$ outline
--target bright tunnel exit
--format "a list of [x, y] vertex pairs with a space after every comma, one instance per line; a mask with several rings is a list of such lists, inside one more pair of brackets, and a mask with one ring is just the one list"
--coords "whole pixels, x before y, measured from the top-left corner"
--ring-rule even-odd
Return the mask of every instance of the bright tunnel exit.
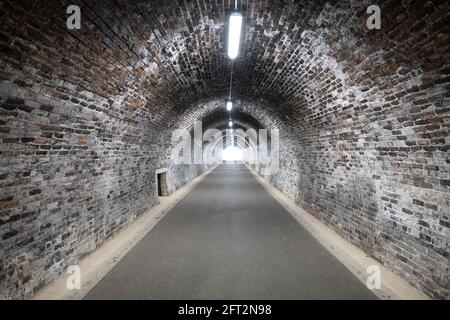
[[242, 151], [240, 148], [234, 146], [230, 146], [228, 147], [222, 151], [222, 160], [225, 161], [242, 161], [243, 156]]

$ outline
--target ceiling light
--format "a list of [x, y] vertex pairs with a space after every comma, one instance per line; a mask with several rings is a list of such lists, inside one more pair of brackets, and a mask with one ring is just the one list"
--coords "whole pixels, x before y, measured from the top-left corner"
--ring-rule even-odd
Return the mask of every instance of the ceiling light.
[[226, 109], [229, 111], [233, 110], [232, 109], [233, 103], [230, 101], [229, 100], [226, 104]]
[[230, 128], [233, 126], [233, 122], [232, 121], [228, 121], [230, 122], [228, 123]]
[[230, 16], [229, 21], [228, 44], [228, 55], [230, 59], [234, 59], [237, 57], [239, 50], [240, 38], [242, 23], [242, 16], [241, 14], [237, 12], [233, 12]]

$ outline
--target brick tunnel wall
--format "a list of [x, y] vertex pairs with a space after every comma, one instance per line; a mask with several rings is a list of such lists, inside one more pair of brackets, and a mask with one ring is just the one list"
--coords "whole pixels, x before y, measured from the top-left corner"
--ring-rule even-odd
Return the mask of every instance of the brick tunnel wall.
[[[302, 41], [311, 51], [305, 50], [295, 58], [302, 63], [298, 70], [304, 73], [304, 101], [275, 103], [277, 109], [289, 110], [288, 126], [295, 129], [295, 148], [281, 150], [280, 159], [284, 159], [289, 170], [280, 169], [280, 175], [265, 177], [275, 186], [295, 199], [297, 203], [309, 212], [333, 227], [343, 236], [424, 292], [434, 298], [448, 299], [450, 286], [449, 278], [450, 202], [449, 188], [450, 182], [449, 98], [450, 84], [449, 33], [431, 36], [433, 29], [443, 27], [437, 18], [435, 26], [427, 22], [427, 32], [418, 36], [408, 29], [401, 32], [393, 25], [390, 30], [397, 33], [394, 38], [408, 38], [410, 46], [415, 47], [415, 40], [423, 49], [401, 48], [394, 40], [386, 50], [385, 38], [370, 39], [375, 44], [370, 48], [353, 55], [349, 44], [359, 43], [357, 39], [322, 38], [323, 30], [302, 33]], [[321, 53], [335, 51], [329, 55], [314, 56], [314, 50]], [[410, 65], [404, 61], [414, 61]]]
[[[291, 47], [295, 37], [283, 34], [273, 51], [277, 66], [265, 71], [275, 73], [264, 78], [276, 92], [291, 90], [293, 94], [284, 99], [271, 99], [270, 104], [284, 122], [276, 124], [288, 126], [288, 144], [293, 144], [294, 148], [280, 148], [281, 165], [279, 174], [266, 177], [276, 187], [289, 195], [308, 211], [335, 228], [338, 232], [431, 297], [445, 299], [449, 297], [450, 183], [449, 133], [450, 95], [450, 28], [448, 24], [449, 8], [440, 2], [413, 2], [410, 6], [389, 2], [383, 6], [383, 27], [379, 33], [364, 30], [363, 15], [349, 15], [345, 11], [325, 10], [320, 13], [315, 28], [308, 28], [295, 38], [301, 50], [293, 50], [283, 56], [283, 48]], [[278, 70], [290, 70], [283, 74]]]
[[146, 100], [129, 87], [130, 80], [139, 76], [139, 68], [133, 59], [139, 60], [116, 37], [109, 47], [104, 44], [104, 34], [94, 32], [72, 37], [65, 29], [65, 15], [53, 16], [61, 19], [60, 23], [48, 24], [47, 15], [55, 12], [45, 3], [28, 12], [30, 1], [18, 4], [1, 2], [2, 22], [0, 33], [1, 60], [0, 65], [0, 138], [2, 143], [0, 153], [0, 258], [0, 298], [26, 298], [65, 271], [68, 265], [74, 264], [143, 212], [157, 203], [155, 169], [168, 167], [169, 188], [172, 192], [205, 170], [203, 166], [172, 166], [164, 149], [170, 145], [170, 130], [157, 119], [165, 114], [146, 107]]
[[[344, 236], [432, 297], [448, 298], [450, 286], [449, 277], [450, 204], [449, 135], [450, 59], [449, 32], [438, 32], [443, 26], [436, 8], [430, 5], [427, 10], [434, 13], [421, 21], [412, 7], [400, 13], [394, 4], [390, 11], [388, 6], [384, 12], [396, 22], [385, 23], [382, 35], [368, 35], [357, 51], [352, 44], [361, 42], [358, 38], [344, 37], [321, 39], [324, 30], [303, 33], [303, 41], [309, 44], [312, 51], [331, 52], [318, 59], [306, 51], [296, 59], [306, 62], [308, 70], [304, 88], [310, 95], [305, 95], [305, 107], [293, 109], [291, 126], [296, 128], [299, 186], [295, 199], [302, 206], [334, 227]], [[415, 23], [408, 24], [406, 16]], [[424, 33], [416, 33], [419, 28]]]
[[[60, 1], [0, 1], [2, 23], [0, 31], [0, 136], [2, 141], [0, 182], [1, 186], [0, 232], [1, 242], [0, 291], [7, 297], [27, 297], [96, 247], [156, 201], [154, 169], [169, 167], [174, 189], [205, 169], [200, 166], [173, 167], [168, 160], [170, 134], [175, 127], [189, 128], [193, 121], [201, 119], [223, 102], [207, 103], [227, 94], [229, 63], [224, 56], [224, 19], [231, 5], [208, 1], [177, 3], [167, 1], [156, 7], [153, 1], [118, 2], [106, 1]], [[246, 18], [242, 58], [236, 59], [234, 95], [243, 101], [240, 112], [254, 116], [265, 128], [277, 127], [281, 130], [280, 171], [267, 179], [302, 206], [423, 291], [435, 298], [448, 298], [450, 208], [449, 183], [449, 5], [444, 1], [380, 2], [383, 14], [382, 30], [369, 32], [365, 26], [367, 1], [262, 2], [237, 1]], [[67, 31], [64, 10], [70, 4], [80, 4], [83, 14], [81, 31]]]

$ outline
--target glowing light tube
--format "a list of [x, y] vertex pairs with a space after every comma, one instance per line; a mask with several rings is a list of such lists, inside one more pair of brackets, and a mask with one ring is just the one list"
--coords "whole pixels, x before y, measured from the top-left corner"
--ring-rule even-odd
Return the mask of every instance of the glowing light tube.
[[239, 50], [240, 41], [240, 37], [242, 25], [242, 16], [241, 14], [237, 12], [233, 12], [230, 16], [229, 20], [228, 41], [228, 55], [230, 59], [234, 59], [237, 57]]

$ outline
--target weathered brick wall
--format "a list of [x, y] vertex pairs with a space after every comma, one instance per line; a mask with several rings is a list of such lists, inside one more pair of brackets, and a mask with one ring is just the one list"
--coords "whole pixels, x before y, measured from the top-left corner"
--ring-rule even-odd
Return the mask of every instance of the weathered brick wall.
[[[1, 2], [2, 24], [0, 32], [0, 45], [1, 49], [0, 74], [0, 189], [0, 298], [19, 298], [28, 297], [97, 247], [123, 226], [156, 203], [155, 169], [170, 166], [170, 160], [164, 157], [170, 131], [156, 121], [144, 98], [136, 94], [133, 87], [127, 85], [128, 81], [139, 76], [138, 58], [120, 42], [119, 37], [94, 28], [93, 22], [84, 19], [84, 33], [68, 32], [65, 28], [65, 8], [61, 4], [43, 2], [39, 4], [25, 1], [19, 3]], [[169, 177], [172, 192], [203, 171], [203, 167], [171, 166]]]
[[[157, 156], [146, 147], [152, 137], [141, 135], [147, 122], [143, 119], [132, 119], [107, 115], [121, 105], [93, 95], [88, 92], [80, 94], [66, 92], [68, 103], [41, 85], [32, 85], [40, 91], [36, 93], [0, 82], [3, 100], [0, 104], [2, 124], [1, 178], [2, 202], [0, 231], [1, 237], [0, 254], [2, 258], [1, 277], [1, 291], [3, 297], [25, 296], [63, 271], [68, 264], [75, 263], [81, 257], [94, 249], [123, 225], [132, 220], [156, 201], [153, 180], [153, 172]], [[99, 107], [99, 110], [89, 108], [89, 106]], [[69, 102], [75, 99], [80, 102]]]
[[[169, 167], [174, 186], [180, 186], [204, 169], [197, 166], [173, 167], [169, 161], [171, 132], [176, 128], [190, 128], [194, 120], [205, 119], [212, 125], [228, 92], [230, 63], [225, 54], [225, 19], [235, 2], [205, 1], [31, 1], [0, 1], [1, 24], [0, 32], [0, 77], [1, 199], [0, 220], [1, 252], [0, 287], [6, 296], [25, 296], [63, 271], [66, 264], [74, 262], [154, 202], [154, 168]], [[233, 97], [242, 101], [234, 116], [250, 126], [279, 127], [281, 137], [280, 172], [268, 179], [277, 187], [356, 244], [433, 297], [446, 298], [449, 291], [449, 112], [449, 13], [448, 1], [390, 1], [379, 3], [382, 10], [382, 30], [367, 30], [366, 9], [374, 1], [237, 1], [246, 21], [240, 57], [234, 63]], [[65, 27], [66, 9], [69, 4], [79, 4], [82, 10], [82, 29], [69, 31]]]
[[[310, 212], [335, 228], [343, 235], [423, 291], [435, 298], [449, 298], [449, 242], [450, 238], [449, 149], [450, 29], [448, 24], [449, 6], [442, 2], [382, 3], [383, 20], [381, 31], [370, 31], [365, 28], [364, 10], [369, 3], [342, 3], [324, 6], [323, 10], [313, 13], [306, 28], [296, 33], [279, 32], [277, 44], [264, 48], [265, 55], [275, 57], [275, 62], [261, 67], [261, 74], [250, 79], [257, 91], [264, 95], [289, 128], [289, 145], [295, 136], [294, 148], [281, 148], [280, 160], [284, 161], [278, 175], [267, 177], [276, 187], [288, 194]], [[289, 16], [287, 5], [281, 13], [271, 10], [263, 11], [269, 17]], [[279, 23], [289, 29], [289, 23]]]
[[[410, 5], [392, 2], [380, 4], [383, 13], [382, 28], [379, 32], [365, 29], [365, 14], [357, 8], [365, 8], [369, 3], [354, 4], [354, 8], [345, 3], [326, 6], [309, 20], [310, 25], [297, 33], [280, 32], [276, 45], [263, 48], [266, 55], [275, 56], [275, 65], [261, 66], [261, 75], [252, 77], [253, 88], [264, 95], [289, 126], [291, 136], [296, 136], [295, 149], [282, 148], [280, 156], [284, 161], [278, 175], [267, 177], [275, 186], [296, 199], [298, 203], [335, 228], [343, 235], [423, 291], [435, 298], [449, 298], [449, 202], [449, 118], [450, 58], [448, 14], [450, 8], [442, 2], [414, 2]], [[274, 16], [274, 11], [264, 11], [269, 16]], [[274, 89], [268, 94], [264, 93], [268, 88]]]
[[[297, 58], [306, 61], [299, 71], [308, 72], [302, 90], [307, 92], [303, 106], [293, 110], [294, 125], [298, 127], [299, 181], [297, 201], [311, 212], [335, 227], [342, 234], [432, 297], [447, 298], [449, 293], [449, 211], [450, 198], [449, 189], [450, 176], [449, 161], [449, 105], [450, 71], [449, 28], [442, 25], [443, 18], [437, 6], [418, 4], [412, 7], [398, 8], [398, 4], [391, 3], [382, 7], [385, 13], [381, 33], [369, 33], [363, 38], [347, 33], [341, 37], [346, 27], [358, 25], [358, 18], [349, 16], [345, 23], [331, 24], [339, 33], [328, 28], [327, 23], [321, 28], [304, 32], [301, 37], [303, 44], [321, 52], [324, 56], [313, 56], [306, 50]], [[322, 17], [326, 21], [337, 18], [332, 11]], [[424, 10], [430, 15], [424, 17]]]

